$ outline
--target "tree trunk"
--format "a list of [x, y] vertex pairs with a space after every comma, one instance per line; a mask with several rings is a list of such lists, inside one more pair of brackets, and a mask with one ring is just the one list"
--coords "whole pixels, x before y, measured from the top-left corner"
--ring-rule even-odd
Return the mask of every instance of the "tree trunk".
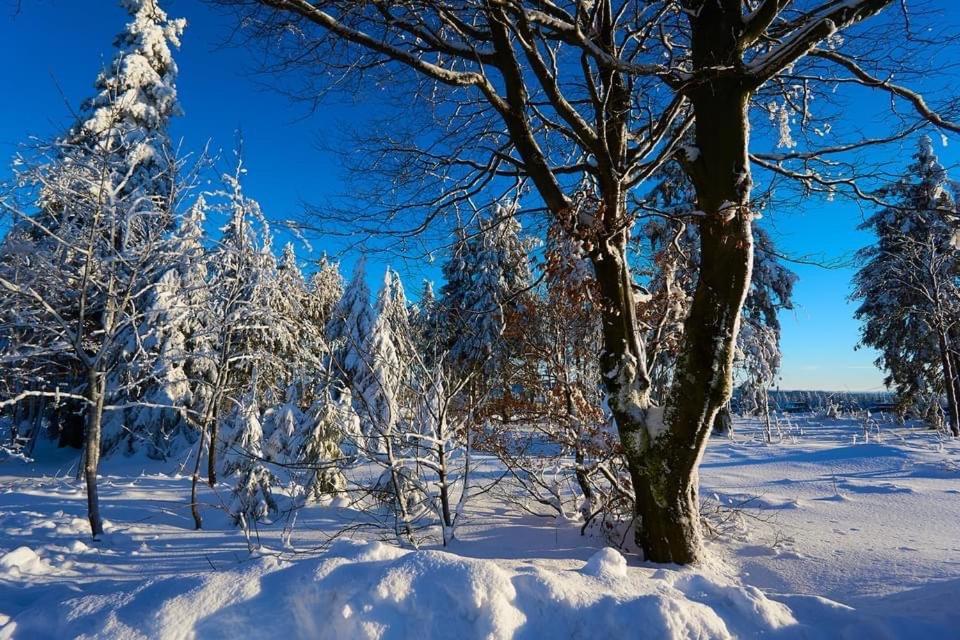
[[88, 506], [88, 517], [90, 522], [93, 539], [103, 533], [102, 520], [100, 515], [97, 479], [100, 451], [102, 418], [104, 405], [105, 376], [98, 373], [95, 369], [91, 369], [88, 374], [88, 396], [89, 404], [87, 414], [87, 422], [85, 448], [85, 462], [84, 467]]
[[737, 39], [742, 25], [738, 2], [707, 3], [691, 18], [694, 69], [702, 70], [688, 94], [695, 112], [695, 147], [682, 155], [681, 161], [695, 188], [698, 208], [704, 215], [700, 222], [701, 262], [697, 286], [685, 327], [684, 338], [663, 417], [664, 427], [650, 440], [636, 492], [641, 525], [636, 535], [650, 560], [685, 564], [699, 560], [702, 550], [698, 489], [698, 467], [717, 412], [731, 397], [734, 348], [740, 322], [740, 312], [748, 290], [753, 260], [752, 212], [748, 204], [751, 185], [748, 155], [749, 124], [747, 114], [750, 92], [739, 74], [740, 51]]
[[[600, 360], [601, 378], [606, 391], [608, 404], [616, 422], [621, 443], [634, 487], [642, 487], [647, 469], [646, 453], [650, 438], [646, 425], [647, 415], [650, 410], [650, 385], [643, 348], [639, 338], [631, 276], [625, 250], [625, 243], [622, 238], [596, 247], [590, 254], [601, 302], [603, 348]], [[657, 561], [660, 557], [658, 549], [646, 546], [639, 532], [648, 523], [644, 520], [637, 522], [637, 541], [649, 560]], [[646, 499], [636, 490], [635, 517], [642, 518], [641, 502]]]
[[608, 241], [591, 255], [604, 305], [602, 371], [610, 406], [615, 417], [636, 494], [636, 541], [650, 561], [686, 564], [699, 560], [703, 546], [699, 517], [697, 469], [717, 412], [730, 400], [735, 339], [739, 330], [740, 311], [748, 289], [753, 257], [752, 214], [748, 205], [750, 177], [747, 161], [747, 113], [748, 93], [733, 82], [729, 87], [716, 82], [693, 101], [697, 117], [697, 151], [683, 163], [696, 186], [699, 208], [706, 214], [700, 226], [701, 248], [701, 270], [691, 309], [685, 324], [684, 340], [665, 410], [650, 407], [648, 376], [643, 351], [637, 332], [631, 280], [623, 242]]
[[217, 480], [217, 449], [218, 427], [219, 421], [215, 411], [209, 423], [209, 431], [208, 456], [207, 477], [208, 483], [211, 488], [215, 487]]
[[727, 403], [719, 411], [714, 421], [713, 432], [722, 435], [732, 436], [733, 430], [733, 421], [729, 403]]
[[954, 338], [948, 330], [947, 335], [947, 360], [950, 366], [952, 377], [947, 383], [952, 389], [955, 400], [957, 404], [957, 408], [958, 418], [960, 418], [960, 372], [958, 358], [957, 354], [952, 346]]
[[949, 424], [952, 435], [956, 437], [960, 436], [960, 413], [958, 413], [958, 400], [953, 382], [954, 374], [949, 349], [949, 344], [945, 331], [938, 331], [938, 337], [942, 360], [944, 387], [947, 396]]
[[[650, 561], [686, 564], [697, 561], [702, 553], [697, 470], [717, 412], [731, 398], [734, 346], [739, 329], [740, 313], [749, 286], [753, 256], [752, 215], [749, 205], [751, 182], [748, 157], [749, 128], [747, 110], [751, 89], [744, 81], [739, 36], [743, 28], [739, 1], [706, 3], [691, 17], [694, 75], [687, 93], [696, 114], [695, 149], [682, 154], [680, 161], [694, 184], [699, 210], [704, 214], [700, 222], [701, 260], [699, 279], [685, 327], [683, 342], [665, 408], [651, 407], [649, 378], [643, 345], [638, 332], [632, 282], [625, 251], [625, 232], [599, 239], [591, 254], [602, 304], [603, 349], [601, 367], [609, 405], [617, 424], [636, 495], [636, 541]], [[604, 217], [617, 221], [623, 202], [616, 185], [600, 180]]]
[[[448, 479], [446, 465], [446, 452], [444, 443], [442, 441], [437, 443], [438, 467], [439, 465], [438, 478], [440, 493], [442, 516], [445, 527], [450, 527], [453, 523], [450, 506]], [[443, 543], [445, 547], [447, 543], [446, 535], [444, 535]], [[446, 432], [441, 430], [440, 433]]]
[[200, 467], [204, 448], [207, 441], [207, 436], [208, 430], [206, 424], [202, 431], [198, 443], [198, 448], [191, 480], [191, 512], [194, 522], [196, 531], [202, 529], [202, 518], [199, 510], [198, 499], [198, 487], [200, 475]]

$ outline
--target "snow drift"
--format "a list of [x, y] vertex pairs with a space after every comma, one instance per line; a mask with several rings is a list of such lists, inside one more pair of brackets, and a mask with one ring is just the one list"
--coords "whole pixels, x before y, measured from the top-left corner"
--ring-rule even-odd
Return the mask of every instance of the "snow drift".
[[[771, 637], [806, 637], [811, 628], [803, 624], [785, 604], [769, 599], [755, 588], [741, 586], [707, 570], [628, 568], [623, 556], [611, 549], [600, 550], [579, 570], [521, 562], [513, 563], [465, 558], [441, 551], [406, 551], [378, 542], [361, 544], [341, 540], [320, 558], [288, 562], [273, 556], [258, 557], [237, 570], [144, 580], [136, 587], [111, 591], [101, 582], [66, 598], [59, 608], [38, 603], [0, 628], [0, 638], [92, 637], [105, 638], [235, 638], [259, 628], [277, 638], [362, 638], [379, 639], [595, 637], [702, 638]], [[814, 607], [807, 599], [804, 613], [812, 618], [849, 609], [818, 598]], [[35, 553], [17, 549], [16, 558], [37, 562]]]

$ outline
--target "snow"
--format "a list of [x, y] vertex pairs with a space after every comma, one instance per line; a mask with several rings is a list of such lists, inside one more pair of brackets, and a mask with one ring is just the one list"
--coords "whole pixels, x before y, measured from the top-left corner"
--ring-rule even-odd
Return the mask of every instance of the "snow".
[[16, 577], [22, 574], [42, 574], [49, 573], [50, 567], [31, 549], [25, 546], [21, 546], [3, 555], [0, 559], [0, 570], [6, 575], [12, 577]]
[[[464, 638], [615, 637], [694, 638], [906, 638], [953, 637], [960, 619], [952, 603], [960, 594], [956, 523], [960, 517], [960, 444], [930, 431], [886, 423], [863, 445], [861, 417], [825, 420], [793, 415], [779, 418], [775, 443], [766, 444], [759, 421], [738, 419], [733, 438], [711, 440], [701, 471], [705, 510], [717, 536], [710, 541], [708, 561], [691, 568], [650, 564], [579, 534], [579, 522], [523, 515], [490, 492], [474, 498], [456, 537], [448, 547], [401, 548], [357, 527], [333, 541], [330, 535], [357, 522], [358, 514], [341, 503], [303, 507], [292, 524], [288, 515], [258, 529], [260, 547], [252, 553], [220, 504], [229, 499], [229, 485], [202, 489], [205, 529], [194, 532], [188, 506], [190, 479], [176, 473], [176, 462], [112, 458], [105, 460], [101, 488], [107, 532], [99, 543], [89, 540], [84, 495], [67, 452], [46, 456], [43, 464], [6, 457], [0, 465], [0, 638], [231, 638], [268, 628], [271, 636], [291, 638]], [[479, 474], [497, 475], [497, 463], [478, 454]]]
[[608, 547], [596, 552], [587, 562], [581, 572], [587, 575], [598, 577], [608, 576], [614, 578], [623, 578], [627, 576], [627, 563], [623, 555], [613, 548]]
[[656, 440], [660, 434], [664, 433], [667, 429], [664, 419], [664, 408], [651, 406], [646, 410], [646, 419], [644, 423], [648, 434], [651, 441]]

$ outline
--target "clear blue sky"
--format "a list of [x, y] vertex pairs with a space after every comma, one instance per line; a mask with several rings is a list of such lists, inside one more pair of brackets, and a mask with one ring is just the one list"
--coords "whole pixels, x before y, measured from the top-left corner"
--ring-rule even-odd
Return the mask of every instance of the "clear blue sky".
[[[169, 14], [189, 20], [182, 49], [176, 57], [180, 68], [179, 93], [186, 115], [176, 120], [173, 133], [189, 149], [199, 149], [209, 138], [216, 147], [231, 148], [237, 127], [243, 130], [248, 173], [247, 190], [273, 219], [297, 218], [306, 202], [316, 202], [346, 192], [336, 156], [321, 150], [318, 139], [343, 123], [352, 124], [368, 116], [376, 105], [326, 105], [313, 115], [265, 86], [265, 79], [254, 74], [258, 60], [246, 51], [218, 46], [227, 39], [232, 22], [198, 0], [168, 0], [162, 4]], [[112, 0], [23, 0], [16, 14], [17, 0], [0, 0], [0, 58], [4, 63], [3, 97], [0, 104], [0, 178], [9, 175], [6, 165], [19, 143], [31, 135], [46, 137], [61, 132], [71, 121], [70, 111], [91, 93], [91, 85], [102, 64], [111, 58], [113, 37], [123, 26], [126, 14]], [[852, 316], [854, 306], [846, 302], [852, 270], [794, 265], [800, 279], [796, 291], [797, 310], [783, 315], [783, 388], [868, 390], [881, 388], [882, 374], [871, 364], [876, 355], [870, 350], [854, 351], [859, 328]], [[829, 259], [843, 258], [870, 241], [869, 235], [856, 230], [862, 214], [852, 203], [812, 201], [795, 210], [775, 212], [766, 221], [780, 247], [792, 255], [816, 254]], [[946, 164], [958, 160], [953, 145], [939, 150]], [[958, 16], [953, 0], [940, 0], [951, 18]], [[314, 241], [315, 252], [333, 248]], [[906, 164], [912, 145], [901, 154]], [[408, 289], [420, 287], [411, 279]]]

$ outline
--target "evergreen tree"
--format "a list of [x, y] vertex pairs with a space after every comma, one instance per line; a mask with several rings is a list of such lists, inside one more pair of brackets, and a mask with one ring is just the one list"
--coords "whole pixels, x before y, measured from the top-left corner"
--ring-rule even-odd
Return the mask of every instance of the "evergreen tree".
[[[100, 73], [95, 84], [96, 94], [82, 105], [76, 123], [37, 159], [20, 159], [21, 167], [43, 166], [43, 178], [35, 182], [25, 178], [18, 181], [33, 200], [29, 206], [15, 209], [13, 227], [6, 235], [0, 255], [7, 275], [16, 282], [43, 264], [61, 273], [44, 284], [44, 294], [63, 322], [77, 326], [82, 309], [76, 280], [66, 276], [89, 268], [90, 281], [108, 282], [114, 275], [136, 293], [126, 314], [132, 322], [145, 312], [147, 286], [157, 277], [157, 262], [143, 259], [156, 249], [173, 218], [173, 202], [177, 195], [177, 166], [166, 129], [171, 117], [179, 113], [175, 83], [177, 72], [171, 49], [178, 48], [185, 21], [169, 19], [154, 0], [124, 0], [122, 4], [132, 17], [115, 42], [117, 50], [112, 63]], [[35, 362], [23, 365], [47, 386], [80, 392], [87, 383], [86, 374], [69, 360], [52, 361], [39, 355]], [[26, 326], [2, 340], [42, 344], [44, 339]], [[90, 256], [82, 247], [90, 240], [119, 261]], [[112, 384], [131, 376], [117, 372], [130, 364], [122, 360], [109, 363]], [[127, 388], [108, 388], [111, 403], [128, 403]], [[13, 384], [22, 389], [36, 384], [23, 379]], [[114, 349], [112, 358], [123, 358], [123, 349]], [[37, 214], [28, 217], [22, 212], [35, 209]], [[80, 332], [97, 330], [93, 323]]]
[[181, 219], [177, 228], [157, 253], [153, 262], [163, 265], [148, 291], [145, 313], [139, 325], [130, 329], [126, 341], [123, 367], [119, 367], [114, 382], [115, 391], [134, 405], [126, 411], [114, 412], [104, 427], [104, 449], [134, 452], [145, 444], [147, 456], [163, 458], [196, 439], [196, 428], [209, 400], [207, 391], [213, 376], [207, 258], [204, 242], [207, 204], [202, 195]]
[[445, 283], [441, 290], [440, 310], [441, 324], [446, 333], [444, 343], [450, 354], [450, 362], [466, 369], [482, 372], [471, 391], [475, 398], [485, 394], [487, 390], [476, 388], [478, 384], [493, 391], [503, 410], [511, 394], [515, 369], [522, 364], [520, 350], [529, 314], [532, 308], [532, 275], [529, 254], [534, 245], [533, 240], [522, 235], [522, 229], [516, 215], [517, 207], [496, 205], [490, 216], [478, 216], [471, 225], [457, 231], [458, 239], [450, 258], [443, 266]]
[[175, 68], [169, 46], [178, 44], [183, 21], [170, 21], [152, 0], [127, 0], [124, 4], [132, 18], [118, 38], [115, 64], [101, 73], [96, 84], [97, 94], [83, 105], [78, 121], [65, 136], [38, 151], [39, 157], [21, 163], [18, 178], [19, 194], [29, 205], [8, 207], [16, 220], [4, 243], [2, 275], [7, 293], [21, 299], [11, 303], [21, 316], [32, 315], [32, 326], [16, 321], [13, 333], [3, 337], [38, 345], [25, 360], [41, 359], [47, 362], [24, 363], [32, 378], [16, 383], [25, 387], [40, 386], [84, 396], [84, 471], [87, 485], [89, 516], [94, 537], [102, 533], [97, 483], [104, 414], [115, 409], [111, 405], [126, 401], [130, 386], [109, 388], [125, 366], [123, 340], [143, 315], [155, 264], [151, 261], [173, 219], [173, 202], [176, 197], [176, 167], [166, 134], [167, 121], [176, 113]]
[[891, 203], [875, 213], [860, 227], [872, 230], [877, 237], [876, 243], [858, 252], [860, 268], [854, 279], [853, 298], [861, 302], [854, 316], [864, 321], [860, 342], [881, 352], [876, 364], [888, 372], [886, 383], [895, 388], [903, 405], [909, 405], [922, 398], [947, 396], [950, 426], [955, 435], [960, 433], [958, 398], [957, 361], [952, 347], [957, 306], [957, 276], [960, 270], [954, 243], [957, 217], [953, 186], [934, 153], [931, 138], [923, 136], [906, 174], [895, 183], [881, 190], [880, 196]]
[[346, 481], [339, 467], [343, 455], [341, 444], [345, 438], [356, 437], [357, 417], [352, 405], [349, 393], [341, 394], [339, 401], [330, 393], [325, 391], [304, 415], [301, 430], [302, 436], [297, 461], [311, 469], [305, 486], [306, 498], [310, 501], [316, 501], [342, 493], [346, 488]]
[[246, 528], [253, 522], [261, 520], [276, 511], [276, 503], [271, 492], [277, 478], [263, 465], [263, 436], [259, 408], [255, 398], [255, 392], [251, 390], [238, 401], [224, 422], [223, 431], [226, 443], [224, 459], [224, 475], [231, 479], [234, 486], [230, 508], [235, 524]]
[[312, 323], [321, 328], [325, 328], [329, 322], [334, 308], [343, 295], [344, 291], [344, 281], [339, 269], [339, 264], [331, 261], [324, 255], [319, 262], [317, 268], [310, 281], [308, 304], [307, 310]]
[[409, 397], [410, 383], [408, 376], [414, 352], [404, 292], [398, 275], [388, 268], [374, 308], [374, 321], [364, 346], [364, 353], [368, 356], [369, 368], [368, 375], [355, 381], [353, 392], [360, 395], [358, 408], [363, 431], [368, 437], [370, 450], [383, 454], [389, 448], [399, 448], [401, 444], [404, 417], [404, 400]]
[[368, 377], [369, 367], [368, 357], [364, 350], [373, 325], [373, 318], [370, 306], [370, 292], [365, 280], [365, 263], [362, 258], [356, 265], [351, 279], [338, 303], [332, 310], [327, 328], [327, 336], [332, 348], [332, 369], [345, 385], [351, 387]]
[[433, 282], [428, 280], [423, 280], [418, 300], [411, 309], [411, 325], [418, 351], [426, 357], [436, 349], [439, 330], [438, 324], [439, 320], [439, 303], [435, 294]]
[[[83, 105], [80, 120], [67, 135], [69, 145], [88, 144], [92, 140], [97, 148], [117, 154], [125, 176], [123, 191], [139, 200], [144, 211], [171, 211], [175, 190], [176, 164], [167, 128], [171, 118], [181, 114], [176, 87], [178, 69], [171, 50], [177, 48], [186, 23], [185, 19], [170, 19], [155, 0], [120, 0], [132, 19], [115, 40], [116, 53], [110, 65], [101, 72], [95, 84], [96, 94]], [[137, 241], [143, 235], [157, 232], [149, 226], [165, 228], [173, 221], [171, 216], [135, 216], [121, 236], [123, 242]]]
[[386, 322], [389, 326], [401, 365], [408, 367], [417, 355], [417, 349], [412, 320], [412, 314], [399, 273], [388, 267], [385, 276], [383, 288], [378, 298], [375, 314], [384, 316]]
[[266, 460], [282, 464], [295, 463], [298, 445], [297, 440], [301, 436], [302, 426], [305, 417], [300, 407], [301, 399], [297, 384], [291, 384], [287, 391], [285, 401], [277, 406], [268, 408], [264, 413], [263, 430], [265, 442], [264, 449], [264, 456]]
[[276, 366], [269, 349], [272, 340], [273, 320], [270, 304], [269, 285], [274, 275], [275, 261], [269, 251], [271, 245], [269, 229], [258, 203], [244, 194], [241, 180], [245, 172], [239, 152], [237, 166], [233, 175], [223, 175], [224, 189], [215, 195], [219, 199], [213, 209], [228, 216], [228, 223], [221, 228], [221, 239], [210, 253], [209, 312], [211, 319], [211, 353], [216, 365], [216, 376], [210, 390], [211, 404], [206, 416], [204, 428], [210, 435], [207, 481], [214, 485], [219, 465], [218, 452], [223, 444], [220, 437], [220, 424], [233, 410], [240, 398], [248, 394], [258, 407], [265, 398], [265, 391], [276, 376]]

